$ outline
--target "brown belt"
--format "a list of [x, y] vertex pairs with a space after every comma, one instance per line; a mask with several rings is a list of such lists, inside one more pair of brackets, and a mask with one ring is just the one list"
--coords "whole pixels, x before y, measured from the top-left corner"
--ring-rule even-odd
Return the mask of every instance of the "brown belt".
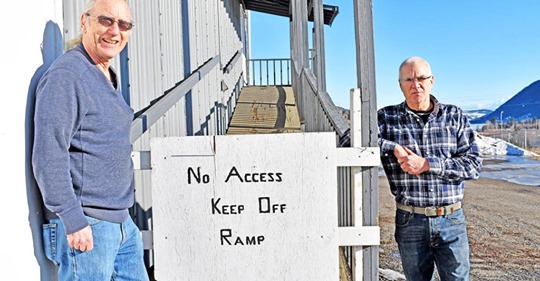
[[397, 208], [411, 213], [420, 214], [430, 217], [436, 216], [440, 216], [452, 214], [457, 210], [461, 208], [461, 202], [459, 202], [449, 205], [445, 206], [433, 207], [416, 207], [404, 205], [396, 202], [396, 204]]

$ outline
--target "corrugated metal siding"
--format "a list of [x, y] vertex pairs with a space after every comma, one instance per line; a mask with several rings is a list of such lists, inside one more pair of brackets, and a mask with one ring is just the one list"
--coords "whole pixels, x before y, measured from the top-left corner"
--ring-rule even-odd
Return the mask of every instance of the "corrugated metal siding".
[[64, 14], [64, 37], [65, 43], [77, 37], [81, 34], [80, 23], [80, 15], [84, 12], [85, 0], [63, 0]]
[[[206, 0], [188, 2], [195, 16], [190, 18], [190, 26], [193, 26], [194, 39], [191, 43], [191, 48], [196, 53], [191, 56], [191, 66], [199, 66], [216, 55], [220, 55], [218, 51], [219, 47], [211, 43], [215, 37], [218, 37], [217, 28], [217, 19], [215, 13], [215, 6], [213, 7], [209, 4], [216, 4]], [[212, 101], [217, 101], [216, 95], [219, 90], [217, 83], [217, 73], [218, 69], [215, 68], [193, 89], [192, 93], [193, 107], [200, 109], [193, 112], [193, 122], [194, 134], [201, 135], [215, 134], [211, 124], [215, 123], [214, 114], [214, 110]], [[209, 110], [199, 110], [205, 108]]]
[[[166, 1], [159, 1], [160, 9], [159, 20], [161, 28], [160, 32], [161, 36], [161, 47], [162, 79], [163, 87], [165, 91], [172, 89], [180, 81], [184, 80], [184, 67], [183, 69], [184, 56], [182, 32], [182, 13], [180, 1]], [[177, 136], [186, 135], [186, 129], [185, 122], [180, 122], [185, 119], [185, 102], [183, 98], [163, 118], [169, 120], [164, 122], [164, 135], [171, 136]]]
[[[189, 70], [193, 71], [215, 56], [220, 56], [221, 66], [225, 66], [242, 47], [241, 34], [246, 31], [239, 30], [244, 20], [239, 1], [226, 1], [210, 0], [188, 1], [184, 3], [180, 1], [162, 0], [160, 1], [130, 1], [136, 26], [129, 44], [129, 61], [131, 104], [135, 110], [141, 109], [183, 80], [190, 73], [185, 73], [185, 59], [189, 60]], [[193, 134], [214, 134], [223, 133], [221, 126], [229, 120], [219, 120], [227, 115], [218, 115], [222, 110], [222, 106], [228, 99], [238, 82], [242, 70], [241, 59], [229, 74], [222, 73], [221, 69], [215, 68], [191, 91], [191, 116], [186, 116], [185, 100], [181, 101], [173, 108], [138, 141], [134, 144], [135, 150], [149, 150], [149, 137], [187, 135], [186, 122], [193, 128]], [[187, 7], [187, 29], [182, 26], [184, 19], [183, 7]], [[221, 92], [221, 79], [230, 89], [226, 92]], [[185, 54], [184, 39], [189, 43], [189, 53]], [[183, 35], [183, 29], [188, 31]]]
[[[154, 100], [163, 94], [165, 90], [162, 80], [162, 65], [161, 56], [162, 52], [161, 45], [161, 29], [159, 19], [159, 1], [129, 1], [132, 9], [132, 17], [136, 24], [128, 44], [129, 58], [129, 64], [130, 98], [132, 107], [136, 111], [143, 109], [147, 106]], [[163, 126], [162, 122], [157, 122], [144, 136], [134, 143], [134, 150], [149, 150], [149, 138], [163, 134]]]

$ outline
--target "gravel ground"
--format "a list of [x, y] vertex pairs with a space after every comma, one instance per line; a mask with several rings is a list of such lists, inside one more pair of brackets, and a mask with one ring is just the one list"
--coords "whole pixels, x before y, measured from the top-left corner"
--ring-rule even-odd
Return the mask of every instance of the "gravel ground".
[[[471, 253], [471, 280], [478, 281], [487, 280], [522, 281], [540, 280], [540, 186], [519, 185], [498, 180], [480, 178], [479, 180], [467, 181], [465, 185], [465, 197], [463, 201], [463, 206], [467, 221]], [[403, 273], [396, 244], [394, 238], [394, 217], [395, 207], [394, 198], [389, 189], [387, 180], [384, 176], [379, 178], [379, 209], [381, 232], [380, 259], [380, 268], [392, 270]]]

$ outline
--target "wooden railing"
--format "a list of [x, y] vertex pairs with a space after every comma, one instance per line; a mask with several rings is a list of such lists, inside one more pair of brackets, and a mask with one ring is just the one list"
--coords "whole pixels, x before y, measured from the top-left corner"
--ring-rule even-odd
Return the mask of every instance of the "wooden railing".
[[271, 85], [284, 86], [291, 85], [291, 58], [275, 58], [273, 59], [248, 59], [248, 75], [249, 73], [248, 81], [249, 85], [258, 86], [256, 85], [265, 86]]

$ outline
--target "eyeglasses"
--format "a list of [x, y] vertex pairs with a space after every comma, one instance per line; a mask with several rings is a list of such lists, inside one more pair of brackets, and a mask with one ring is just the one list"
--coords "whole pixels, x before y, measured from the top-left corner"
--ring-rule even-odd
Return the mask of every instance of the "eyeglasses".
[[401, 82], [408, 83], [413, 83], [414, 81], [418, 81], [418, 83], [423, 83], [427, 80], [433, 77], [432, 76], [432, 75], [428, 76], [412, 77], [407, 77], [403, 79], [401, 79]]
[[97, 18], [99, 23], [102, 25], [106, 27], [110, 27], [111, 26], [116, 22], [120, 31], [127, 31], [131, 30], [134, 25], [132, 22], [130, 22], [122, 20], [116, 20], [113, 18], [106, 16], [101, 15], [97, 16], [93, 15], [89, 13], [86, 13], [87, 16], [89, 16]]

